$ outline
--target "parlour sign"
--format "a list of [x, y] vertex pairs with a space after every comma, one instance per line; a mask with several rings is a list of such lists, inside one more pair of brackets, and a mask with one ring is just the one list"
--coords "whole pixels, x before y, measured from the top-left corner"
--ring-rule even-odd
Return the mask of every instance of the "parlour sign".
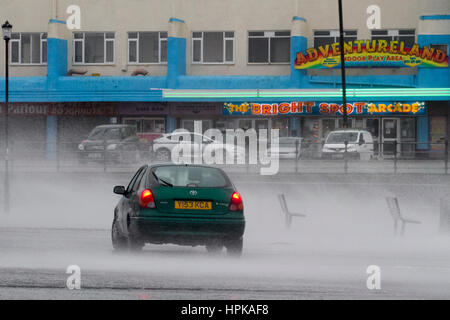
[[[334, 103], [297, 102], [269, 103], [250, 103], [245, 102], [241, 103], [223, 103], [223, 115], [260, 115], [264, 116], [277, 115], [325, 115], [330, 116], [343, 114], [343, 105]], [[347, 103], [347, 114], [356, 116], [361, 115], [426, 115], [425, 102], [405, 102], [383, 103], [359, 102]]]
[[[9, 115], [14, 116], [112, 116], [116, 115], [116, 110], [115, 105], [90, 103], [9, 103]], [[0, 104], [0, 113], [2, 116], [5, 112], [5, 104]]]
[[[427, 46], [419, 47], [418, 43], [409, 47], [402, 41], [372, 40], [357, 40], [344, 43], [345, 63], [345, 67], [416, 67], [439, 68], [449, 66], [449, 59], [448, 54], [443, 51]], [[296, 69], [328, 68], [332, 68], [340, 66], [340, 43], [332, 43], [334, 44], [320, 46], [317, 48], [308, 48], [306, 51], [297, 53], [294, 65]]]

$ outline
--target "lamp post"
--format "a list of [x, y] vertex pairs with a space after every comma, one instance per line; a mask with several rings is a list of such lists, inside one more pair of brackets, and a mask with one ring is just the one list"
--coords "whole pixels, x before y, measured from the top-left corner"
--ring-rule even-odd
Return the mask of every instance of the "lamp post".
[[7, 20], [2, 26], [3, 38], [5, 41], [5, 119], [4, 128], [5, 150], [5, 166], [4, 189], [4, 212], [8, 214], [10, 207], [10, 201], [9, 178], [9, 157], [8, 134], [9, 99], [9, 41], [11, 38], [12, 26]]
[[339, 12], [339, 21], [340, 43], [340, 47], [341, 67], [341, 71], [343, 103], [343, 128], [347, 128], [348, 126], [348, 121], [346, 104], [346, 85], [345, 64], [344, 41], [343, 19], [342, 6], [342, 0], [338, 0]]

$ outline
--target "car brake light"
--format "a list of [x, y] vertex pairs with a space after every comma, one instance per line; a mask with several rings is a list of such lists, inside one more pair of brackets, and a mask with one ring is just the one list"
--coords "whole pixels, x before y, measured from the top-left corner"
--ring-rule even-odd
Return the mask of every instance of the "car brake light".
[[229, 208], [230, 211], [242, 211], [243, 209], [243, 202], [241, 196], [238, 192], [234, 192], [231, 197], [231, 200]]
[[153, 194], [150, 189], [146, 189], [142, 191], [140, 195], [139, 203], [142, 208], [156, 208], [156, 205], [154, 199]]

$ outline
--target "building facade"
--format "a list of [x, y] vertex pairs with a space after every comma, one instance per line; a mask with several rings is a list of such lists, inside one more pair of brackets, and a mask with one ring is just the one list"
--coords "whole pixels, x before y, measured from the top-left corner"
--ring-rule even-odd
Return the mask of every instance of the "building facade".
[[[280, 129], [281, 136], [300, 136], [306, 141], [321, 143], [329, 131], [342, 126], [342, 110], [337, 1], [273, 0], [222, 1], [218, 0], [95, 0], [17, 0], [1, 5], [0, 22], [7, 20], [13, 25], [13, 34], [10, 44], [10, 116], [11, 140], [18, 144], [34, 146], [50, 157], [58, 141], [81, 141], [95, 125], [107, 123], [126, 123], [134, 125], [143, 139], [151, 140], [160, 134], [179, 128], [193, 129], [193, 120], [202, 120], [203, 128], [255, 128]], [[370, 129], [375, 139], [377, 152], [385, 154], [382, 145], [388, 142], [398, 142], [398, 152], [407, 155], [417, 155], [424, 151], [442, 150], [450, 134], [450, 74], [448, 64], [448, 54], [450, 42], [450, 1], [403, 0], [395, 1], [343, 0], [347, 76], [349, 127]], [[380, 29], [368, 29], [367, 22], [372, 13], [368, 8], [376, 4], [380, 9]], [[4, 63], [0, 67], [0, 102], [4, 101]], [[79, 16], [80, 28], [70, 29]], [[0, 46], [0, 61], [4, 61], [4, 46]], [[0, 112], [4, 116], [5, 109], [2, 103]]]

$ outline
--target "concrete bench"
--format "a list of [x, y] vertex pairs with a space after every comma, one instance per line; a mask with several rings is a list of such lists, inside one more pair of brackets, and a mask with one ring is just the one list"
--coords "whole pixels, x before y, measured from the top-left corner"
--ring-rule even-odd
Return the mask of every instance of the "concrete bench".
[[386, 197], [387, 204], [394, 221], [394, 235], [398, 235], [398, 227], [400, 222], [401, 224], [401, 235], [403, 236], [405, 231], [405, 227], [407, 223], [414, 224], [421, 224], [421, 222], [416, 220], [409, 219], [402, 216], [399, 206], [398, 201], [398, 199], [394, 197]]
[[285, 221], [285, 226], [289, 229], [292, 223], [292, 218], [295, 217], [306, 217], [306, 215], [298, 213], [294, 213], [289, 210], [288, 208], [284, 194], [278, 194], [278, 199], [280, 203], [282, 211], [284, 215]]

